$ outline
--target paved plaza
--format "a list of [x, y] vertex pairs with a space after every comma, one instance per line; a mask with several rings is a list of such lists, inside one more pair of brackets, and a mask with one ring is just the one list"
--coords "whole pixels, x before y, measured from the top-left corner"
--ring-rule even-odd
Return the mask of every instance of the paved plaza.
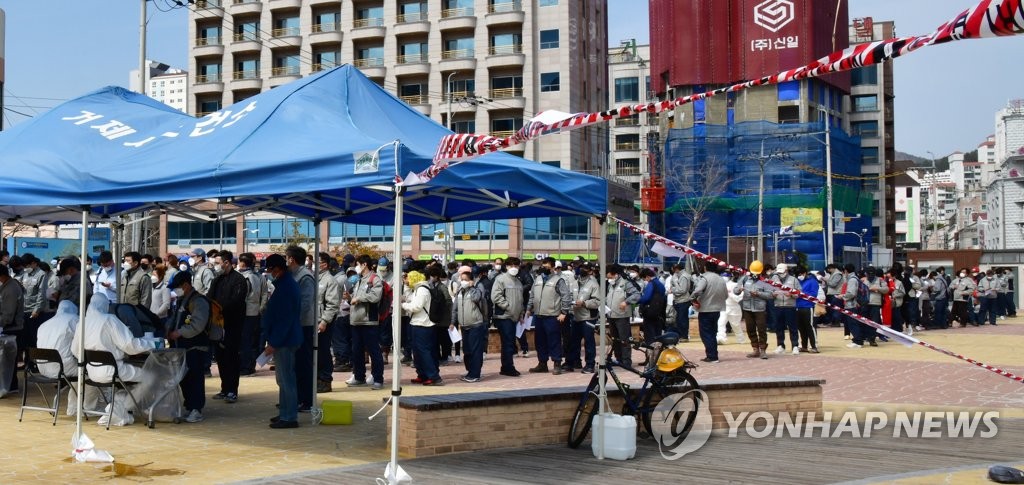
[[[750, 347], [730, 341], [721, 351], [722, 363], [701, 365], [694, 373], [699, 380], [784, 375], [824, 378], [825, 410], [999, 410], [1002, 420], [999, 437], [989, 440], [946, 441], [923, 439], [906, 441], [769, 439], [765, 440], [713, 438], [701, 451], [674, 463], [661, 459], [652, 441], [641, 442], [636, 461], [596, 461], [588, 449], [570, 450], [562, 446], [465, 454], [401, 462], [419, 483], [576, 483], [627, 472], [622, 478], [648, 484], [672, 476], [697, 482], [828, 483], [854, 481], [894, 483], [982, 483], [987, 464], [1024, 462], [1021, 444], [1024, 435], [1024, 384], [918, 346], [911, 348], [888, 342], [876, 348], [846, 349], [841, 329], [820, 329], [821, 355], [774, 355], [766, 361], [744, 358]], [[75, 420], [62, 416], [54, 427], [46, 413], [27, 411], [24, 422], [18, 423], [19, 394], [0, 400], [0, 433], [11, 437], [0, 451], [0, 483], [84, 483], [132, 481], [219, 483], [251, 480], [314, 483], [368, 483], [382, 474], [388, 455], [385, 433], [386, 412], [371, 422], [366, 418], [377, 411], [388, 392], [345, 388], [343, 382], [349, 375], [335, 374], [335, 391], [319, 397], [354, 401], [354, 424], [349, 426], [310, 426], [307, 415], [300, 415], [300, 429], [275, 431], [266, 427], [278, 395], [272, 372], [263, 369], [257, 376], [242, 379], [239, 403], [228, 404], [210, 399], [204, 412], [207, 420], [198, 424], [158, 423], [154, 430], [141, 423], [106, 431], [93, 421], [83, 426], [98, 448], [114, 454], [115, 464], [71, 464], [70, 442]], [[1024, 370], [1020, 349], [1024, 347], [1024, 317], [1001, 322], [1000, 326], [920, 332], [915, 337], [1020, 375]], [[460, 363], [441, 368], [446, 387], [432, 388], [408, 384], [411, 369], [404, 367], [404, 395], [417, 395], [585, 385], [590, 375], [532, 375], [524, 372], [537, 362], [532, 357], [515, 359], [522, 378], [499, 377], [497, 355], [486, 358], [483, 381], [471, 385], [457, 380], [465, 372]], [[704, 356], [696, 338], [681, 348], [694, 361]], [[765, 466], [762, 480], [746, 472], [749, 459]], [[209, 395], [217, 392], [217, 377], [206, 380]], [[580, 466], [594, 472], [582, 475]]]

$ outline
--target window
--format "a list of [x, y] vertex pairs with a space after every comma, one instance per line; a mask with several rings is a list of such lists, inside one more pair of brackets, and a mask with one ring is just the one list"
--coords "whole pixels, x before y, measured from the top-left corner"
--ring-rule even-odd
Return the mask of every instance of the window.
[[491, 35], [490, 55], [501, 54], [517, 53], [521, 52], [522, 44], [520, 33], [510, 33], [508, 34], [503, 34]]
[[559, 168], [561, 167], [561, 162], [557, 160], [551, 160], [547, 161], [541, 161], [540, 163], [544, 165]]
[[199, 32], [197, 45], [219, 45], [222, 43], [221, 38], [221, 26], [211, 26], [207, 27], [201, 28]]
[[[221, 228], [221, 224], [212, 222], [167, 222], [167, 237], [168, 241], [188, 241], [187, 245], [203, 245], [218, 244], [222, 241]], [[233, 221], [224, 221], [223, 226], [223, 242], [226, 244], [234, 244], [236, 236], [236, 223]]]
[[383, 63], [384, 49], [381, 45], [376, 47], [369, 47], [358, 49], [357, 59], [366, 60], [378, 60]]
[[427, 3], [421, 3], [415, 2], [413, 3], [409, 3], [401, 4], [399, 8], [399, 17], [398, 19], [399, 23], [404, 22], [412, 22], [426, 19], [427, 7]]
[[879, 241], [880, 231], [878, 226], [872, 226], [871, 231], [872, 235], [871, 240], [872, 244], [879, 244]]
[[615, 150], [640, 150], [640, 139], [639, 134], [620, 134], [615, 136]]
[[540, 78], [541, 92], [555, 92], [560, 90], [560, 74], [557, 72], [550, 72], [546, 73], [541, 73]]
[[221, 75], [221, 64], [217, 63], [212, 63], [208, 64], [203, 64], [198, 66], [199, 73], [196, 81], [197, 83], [212, 82], [219, 82], [222, 80]]
[[218, 100], [211, 100], [209, 101], [203, 101], [199, 103], [199, 109], [198, 113], [209, 113], [221, 110], [221, 102]]
[[615, 78], [615, 102], [639, 101], [639, 79], [634, 77], [627, 78]]
[[288, 55], [275, 57], [274, 62], [274, 67], [272, 75], [278, 76], [283, 75], [298, 75], [299, 73], [301, 61], [298, 54], [291, 55]]
[[492, 134], [503, 133], [513, 133], [522, 128], [523, 124], [522, 118], [501, 118], [491, 120], [491, 130]]
[[[375, 226], [332, 221], [329, 225], [329, 240], [331, 244], [342, 244], [347, 241], [376, 242], [387, 242], [392, 241], [394, 232], [394, 227], [389, 225], [381, 226]], [[412, 226], [403, 226], [402, 233], [402, 240], [411, 241], [412, 231]]]
[[314, 16], [312, 31], [313, 33], [324, 32], [332, 32], [340, 30], [340, 14], [336, 12], [323, 12], [325, 13], [320, 13]]
[[876, 199], [872, 201], [872, 209], [871, 213], [872, 217], [878, 217], [880, 213], [880, 201]]
[[475, 80], [471, 79], [464, 79], [462, 80], [454, 79], [451, 81], [450, 90], [454, 96], [464, 96], [475, 92]]
[[800, 96], [800, 81], [790, 81], [777, 84], [778, 101], [792, 101], [799, 100]]
[[322, 51], [314, 54], [314, 71], [333, 68], [339, 65], [340, 54], [336, 51]]
[[861, 164], [866, 165], [879, 164], [879, 147], [861, 147]]
[[777, 110], [778, 116], [778, 121], [780, 124], [791, 123], [800, 123], [800, 107], [797, 105], [788, 105], [786, 106], [779, 106]]
[[442, 57], [446, 59], [473, 57], [475, 44], [473, 37], [468, 37], [466, 38], [450, 39], [445, 42], [445, 52]]
[[522, 96], [522, 75], [517, 75], [513, 76], [493, 77], [490, 82], [490, 98], [505, 98]]
[[475, 120], [465, 120], [463, 121], [453, 121], [451, 125], [451, 130], [457, 133], [468, 134], [476, 133]]
[[375, 7], [370, 7], [359, 9], [356, 15], [358, 20], [364, 21], [355, 23], [355, 27], [375, 26], [379, 26], [383, 25], [383, 6], [377, 6]]
[[[876, 178], [871, 178], [862, 180], [862, 190], [873, 192], [879, 190], [879, 180]], [[877, 177], [879, 175], [876, 173], [865, 173], [862, 177]]]
[[540, 30], [540, 49], [554, 49], [559, 47], [559, 29], [554, 29], [550, 30]]
[[[452, 225], [453, 234], [457, 241], [466, 240], [482, 240], [486, 241], [491, 239], [492, 233], [495, 240], [507, 240], [509, 228], [507, 221], [493, 221], [483, 220], [481, 221], [470, 221], [454, 222]], [[447, 224], [424, 224], [420, 226], [421, 237], [421, 241], [433, 241], [435, 231], [443, 231], [447, 232]]]
[[787, 189], [791, 188], [791, 179], [790, 175], [786, 174], [773, 174], [771, 182], [771, 189]]
[[862, 95], [860, 96], [853, 96], [853, 106], [855, 112], [861, 112], [878, 111], [877, 95]]
[[616, 175], [622, 176], [639, 175], [640, 173], [640, 158], [622, 158], [616, 160]]
[[236, 68], [235, 79], [254, 79], [260, 77], [260, 69], [259, 60], [253, 59], [241, 60], [236, 63]]
[[863, 137], [876, 137], [879, 135], [878, 130], [878, 122], [874, 120], [868, 121], [851, 122], [851, 129], [854, 134]]
[[553, 6], [557, 6], [558, 4], [558, 0], [539, 0], [539, 5], [540, 7]]
[[249, 21], [247, 22], [241, 22], [235, 25], [235, 34], [234, 41], [260, 41], [260, 25], [258, 21]]
[[415, 42], [411, 43], [400, 45], [400, 56], [399, 63], [403, 63], [427, 61], [428, 45], [427, 43], [420, 43]]
[[869, 65], [851, 71], [851, 86], [870, 85], [876, 85], [877, 81], [878, 73], [877, 74], [878, 66], [876, 65]]
[[523, 237], [527, 240], [587, 240], [589, 236], [589, 217], [544, 217], [542, 218], [530, 218], [522, 219]]
[[277, 18], [274, 22], [274, 30], [272, 33], [274, 37], [289, 36], [300, 35], [300, 28], [299, 17], [295, 16], [293, 17], [285, 17]]

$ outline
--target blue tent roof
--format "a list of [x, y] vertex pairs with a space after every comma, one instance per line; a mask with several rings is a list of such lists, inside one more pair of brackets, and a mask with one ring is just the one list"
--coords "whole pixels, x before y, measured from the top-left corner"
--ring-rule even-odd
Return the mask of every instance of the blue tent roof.
[[[93, 206], [93, 213], [116, 214], [145, 208], [184, 209], [179, 202], [215, 198], [240, 206], [358, 223], [387, 224], [392, 220], [394, 177], [428, 168], [439, 139], [449, 131], [392, 96], [352, 67], [347, 65], [272, 89], [202, 118], [189, 117], [147, 97], [116, 87], [105, 88], [65, 103], [31, 121], [0, 134], [0, 156], [6, 176], [0, 182], [0, 205], [6, 213], [17, 212], [16, 206]], [[414, 224], [447, 220], [515, 218], [567, 214], [603, 214], [606, 210], [606, 181], [500, 153], [450, 167], [427, 184], [409, 188], [406, 194], [405, 223]], [[397, 166], [391, 141], [401, 142]]]

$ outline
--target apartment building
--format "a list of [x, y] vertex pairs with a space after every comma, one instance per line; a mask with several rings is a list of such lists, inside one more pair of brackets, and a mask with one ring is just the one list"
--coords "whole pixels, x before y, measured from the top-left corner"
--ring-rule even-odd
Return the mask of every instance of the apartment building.
[[[606, 2], [550, 0], [200, 0], [189, 16], [191, 93], [188, 97], [188, 112], [200, 116], [288, 82], [346, 63], [357, 66], [364, 74], [420, 112], [457, 132], [511, 135], [534, 113], [548, 109], [575, 112], [604, 110], [608, 99]], [[429, 258], [443, 250], [434, 233], [443, 231], [465, 255], [596, 254], [595, 223], [587, 219], [566, 217], [470, 222], [408, 228], [403, 236], [408, 252]], [[548, 137], [513, 148], [510, 152], [538, 162], [595, 174], [607, 174], [607, 126], [599, 126]], [[259, 227], [247, 219], [245, 231], [232, 229], [231, 235], [255, 241], [251, 249], [262, 252], [292, 231], [310, 232], [309, 226], [266, 214], [274, 227]], [[323, 234], [332, 241], [357, 240], [373, 244], [390, 244], [390, 229], [333, 222]], [[203, 228], [188, 227], [188, 235], [197, 230], [203, 241], [215, 242]]]

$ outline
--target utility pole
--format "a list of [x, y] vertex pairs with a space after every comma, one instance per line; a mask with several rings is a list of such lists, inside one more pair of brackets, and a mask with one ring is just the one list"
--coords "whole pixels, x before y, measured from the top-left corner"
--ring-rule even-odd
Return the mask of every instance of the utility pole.
[[[146, 95], [146, 80], [147, 68], [146, 61], [147, 15], [147, 0], [140, 0], [139, 48], [139, 93]], [[131, 235], [131, 250], [136, 251], [145, 252], [145, 248], [140, 247], [142, 236], [142, 222], [132, 224]], [[133, 221], [141, 219], [142, 213], [133, 213], [132, 216]]]
[[[446, 126], [450, 132], [452, 123], [452, 103], [453, 97], [451, 80], [453, 76], [457, 73], [453, 71], [448, 75], [446, 84], [448, 92]], [[449, 261], [455, 261], [454, 236], [454, 225], [451, 221], [446, 224], [446, 235], [449, 242], [446, 249], [450, 252], [449, 257]]]
[[758, 213], [757, 218], [757, 237], [756, 259], [763, 262], [763, 237], [764, 197], [764, 184], [765, 166], [768, 161], [772, 159], [784, 160], [790, 157], [781, 150], [776, 150], [771, 153], [765, 153], [764, 138], [761, 139], [760, 154], [754, 154], [742, 155], [737, 158], [740, 160], [757, 160], [759, 165]]
[[830, 125], [830, 118], [827, 111], [823, 110], [824, 114], [825, 132], [826, 168], [826, 187], [827, 211], [825, 215], [827, 223], [826, 251], [825, 258], [826, 265], [834, 263], [834, 220], [833, 197], [832, 165], [831, 152]]

